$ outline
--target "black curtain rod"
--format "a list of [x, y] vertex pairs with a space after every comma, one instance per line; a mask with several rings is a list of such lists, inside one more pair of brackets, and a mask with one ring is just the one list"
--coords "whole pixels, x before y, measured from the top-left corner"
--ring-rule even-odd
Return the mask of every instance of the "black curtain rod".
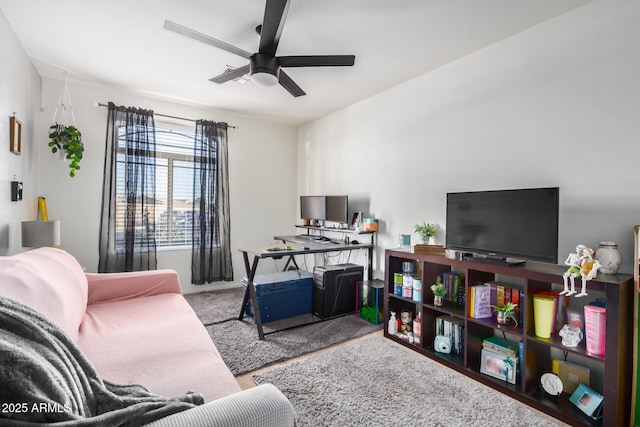
[[[154, 116], [159, 116], [169, 118], [193, 122], [195, 122], [198, 120], [193, 119], [170, 115], [162, 114], [154, 112]], [[107, 106], [109, 105], [101, 103], [96, 104], [100, 107], [109, 107]], [[228, 128], [237, 129], [237, 127], [232, 125], [227, 125]]]

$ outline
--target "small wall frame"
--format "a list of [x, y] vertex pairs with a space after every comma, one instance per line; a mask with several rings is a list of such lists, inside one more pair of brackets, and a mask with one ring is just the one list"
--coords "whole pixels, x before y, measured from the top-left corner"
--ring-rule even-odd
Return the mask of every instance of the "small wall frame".
[[11, 152], [17, 155], [21, 155], [21, 142], [22, 124], [17, 118], [14, 112], [14, 115], [10, 117], [10, 148], [9, 146]]

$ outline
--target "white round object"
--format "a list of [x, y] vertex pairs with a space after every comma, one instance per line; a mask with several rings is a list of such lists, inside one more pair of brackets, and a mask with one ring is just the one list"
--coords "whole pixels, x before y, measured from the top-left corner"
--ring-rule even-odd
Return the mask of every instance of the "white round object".
[[562, 382], [558, 376], [552, 373], [545, 373], [541, 378], [540, 382], [542, 387], [543, 387], [544, 391], [551, 395], [556, 396], [562, 394], [563, 386]]

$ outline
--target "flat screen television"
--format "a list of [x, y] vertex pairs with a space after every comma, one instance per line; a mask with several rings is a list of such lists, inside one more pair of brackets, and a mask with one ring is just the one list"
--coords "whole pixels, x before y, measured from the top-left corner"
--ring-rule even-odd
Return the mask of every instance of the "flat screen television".
[[300, 211], [301, 219], [312, 220], [326, 220], [326, 200], [325, 196], [300, 196]]
[[447, 193], [446, 229], [446, 248], [482, 256], [470, 259], [492, 261], [501, 260], [508, 264], [516, 264], [529, 260], [553, 263], [557, 264], [558, 247], [559, 187], [549, 188], [517, 189], [507, 190]]
[[326, 214], [325, 219], [329, 221], [341, 223], [349, 223], [348, 214], [348, 196], [326, 196]]

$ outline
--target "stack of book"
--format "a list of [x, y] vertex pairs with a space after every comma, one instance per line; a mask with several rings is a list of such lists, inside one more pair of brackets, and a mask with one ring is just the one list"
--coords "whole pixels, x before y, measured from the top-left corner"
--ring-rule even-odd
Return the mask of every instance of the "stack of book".
[[441, 316], [436, 319], [436, 335], [440, 335], [449, 336], [451, 339], [451, 352], [458, 354], [462, 353], [464, 344], [463, 340], [464, 336], [464, 321], [461, 319], [455, 318], [451, 316]]
[[443, 284], [447, 290], [447, 293], [444, 297], [445, 301], [448, 301], [457, 306], [464, 306], [465, 302], [465, 273], [450, 271], [442, 273], [442, 280]]
[[519, 358], [519, 343], [506, 340], [497, 336], [491, 336], [483, 339], [483, 347], [494, 352], [503, 354], [509, 356], [513, 358]]
[[[481, 372], [500, 378], [503, 373], [507, 377], [503, 378], [515, 385], [523, 360], [523, 347], [522, 342], [514, 342], [495, 336], [491, 336], [483, 339], [482, 360]], [[508, 361], [511, 365], [507, 366]]]

